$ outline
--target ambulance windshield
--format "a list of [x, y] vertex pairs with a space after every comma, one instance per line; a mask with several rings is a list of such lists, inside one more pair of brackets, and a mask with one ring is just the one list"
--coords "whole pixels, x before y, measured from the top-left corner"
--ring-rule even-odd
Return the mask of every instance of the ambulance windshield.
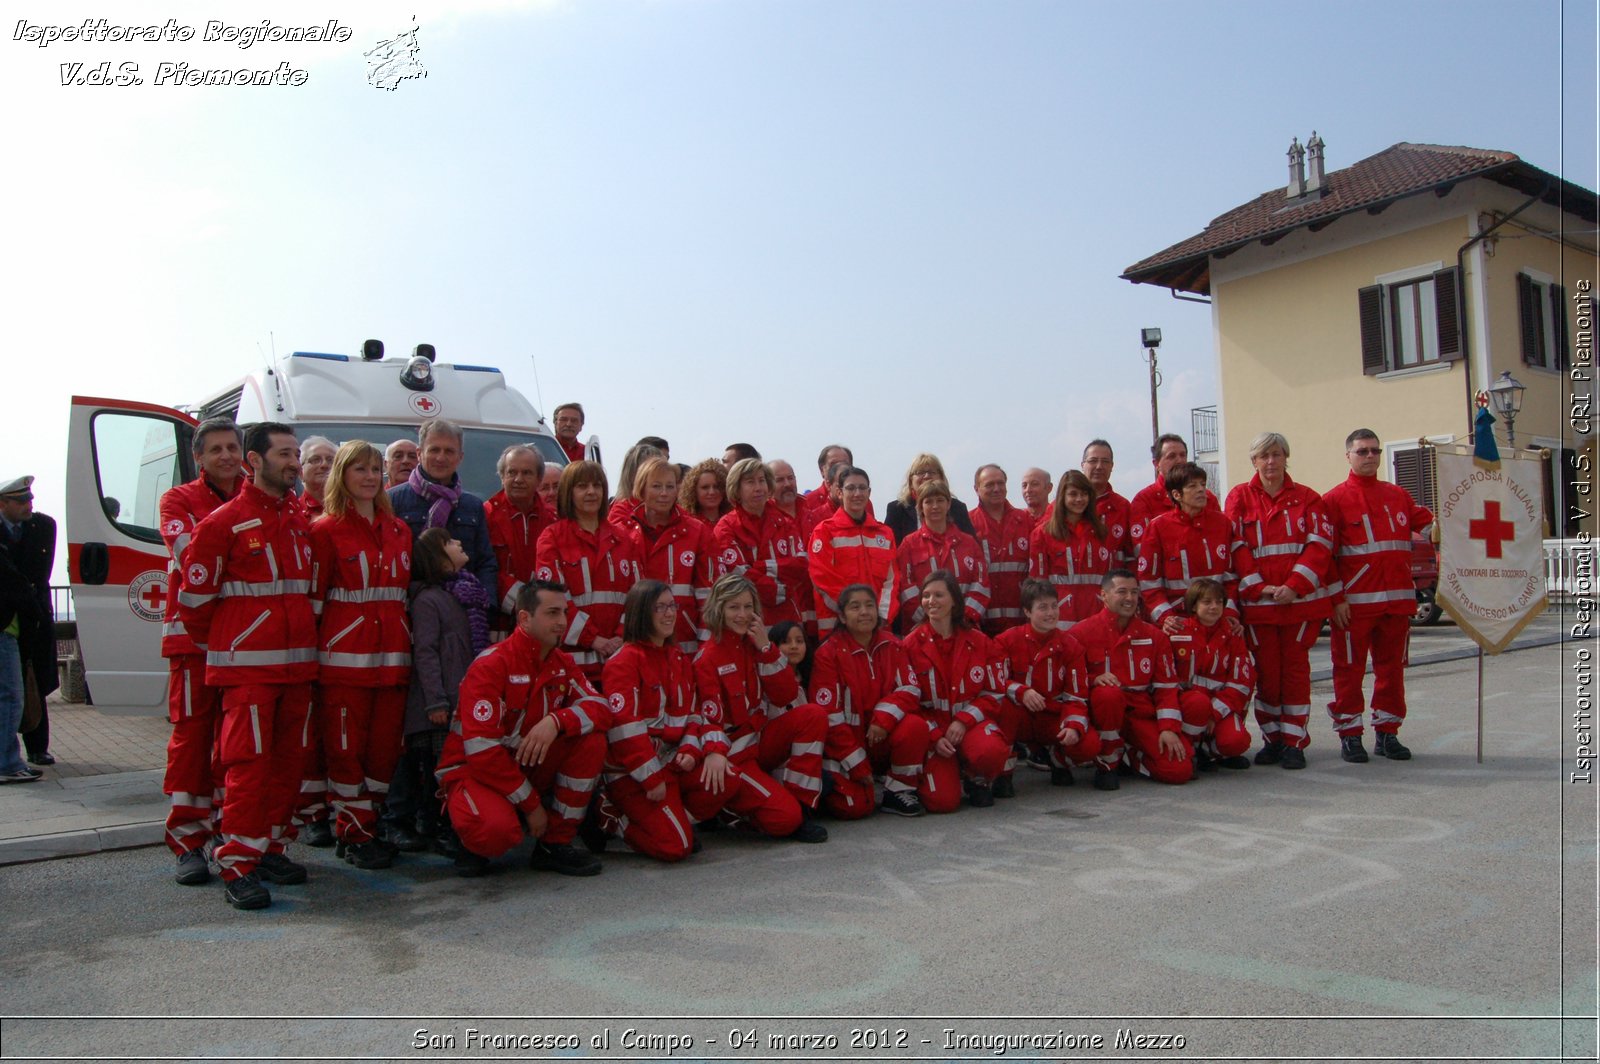
[[[464, 456], [459, 473], [466, 490], [486, 499], [500, 491], [501, 485], [495, 467], [502, 450], [513, 444], [530, 444], [537, 448], [548, 464], [566, 465], [566, 458], [553, 436], [511, 430], [465, 427]], [[356, 439], [366, 440], [384, 449], [398, 439], [417, 440], [417, 428], [413, 425], [387, 424], [350, 424], [298, 422], [294, 426], [297, 437], [303, 441], [313, 435], [325, 436], [336, 444]]]

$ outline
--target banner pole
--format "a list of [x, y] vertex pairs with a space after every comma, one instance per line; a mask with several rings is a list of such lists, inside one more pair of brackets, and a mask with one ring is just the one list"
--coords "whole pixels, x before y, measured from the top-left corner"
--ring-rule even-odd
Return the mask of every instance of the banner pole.
[[1483, 761], [1483, 670], [1484, 652], [1480, 644], [1477, 655], [1477, 763], [1481, 765]]

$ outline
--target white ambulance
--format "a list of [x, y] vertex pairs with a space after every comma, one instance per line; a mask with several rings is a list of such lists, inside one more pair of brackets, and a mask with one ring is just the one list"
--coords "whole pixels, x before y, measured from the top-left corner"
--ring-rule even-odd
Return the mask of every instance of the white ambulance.
[[[175, 408], [128, 400], [73, 396], [70, 420], [66, 509], [69, 575], [81, 657], [89, 688], [103, 706], [158, 708], [165, 705], [167, 666], [160, 654], [161, 627], [167, 600], [167, 552], [159, 533], [159, 499], [167, 489], [197, 476], [191, 448], [194, 426], [207, 418], [227, 415], [242, 425], [268, 419], [291, 425], [301, 439], [320, 434], [338, 443], [361, 438], [384, 448], [397, 439], [416, 439], [418, 425], [430, 418], [446, 418], [464, 428], [464, 459], [459, 473], [467, 489], [486, 498], [501, 489], [494, 468], [502, 449], [513, 443], [532, 443], [551, 464], [564, 465], [567, 459], [541, 414], [491, 366], [436, 363], [433, 345], [419, 345], [410, 357], [385, 358], [381, 341], [368, 340], [357, 356], [295, 351], [195, 405]], [[599, 460], [598, 440], [589, 439], [588, 456]]]

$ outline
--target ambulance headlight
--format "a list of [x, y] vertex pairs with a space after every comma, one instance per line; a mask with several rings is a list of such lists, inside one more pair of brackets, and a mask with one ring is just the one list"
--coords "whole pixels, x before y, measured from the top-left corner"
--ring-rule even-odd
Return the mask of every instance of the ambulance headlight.
[[410, 360], [400, 377], [400, 383], [408, 389], [421, 392], [431, 391], [435, 385], [431, 362], [425, 356], [417, 355]]

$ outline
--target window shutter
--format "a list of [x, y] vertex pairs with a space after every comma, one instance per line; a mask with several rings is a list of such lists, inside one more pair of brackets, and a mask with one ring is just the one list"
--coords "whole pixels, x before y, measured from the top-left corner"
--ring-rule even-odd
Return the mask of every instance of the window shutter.
[[1436, 510], [1437, 495], [1434, 465], [1431, 450], [1418, 447], [1410, 447], [1403, 449], [1391, 449], [1393, 466], [1393, 482], [1406, 489], [1417, 503], [1431, 510]]
[[1439, 356], [1441, 361], [1459, 361], [1463, 356], [1460, 340], [1459, 297], [1457, 283], [1458, 271], [1454, 266], [1437, 272], [1433, 275], [1435, 286], [1436, 322]]
[[1535, 294], [1532, 280], [1524, 274], [1518, 273], [1517, 280], [1522, 360], [1527, 365], [1538, 366], [1542, 361], [1538, 341], [1539, 332], [1537, 317], [1540, 312]]
[[1554, 330], [1553, 342], [1554, 346], [1554, 368], [1561, 371], [1567, 370], [1569, 363], [1569, 336], [1567, 314], [1567, 293], [1565, 287], [1558, 285], [1551, 285], [1549, 289]]
[[1384, 342], [1381, 286], [1371, 286], [1358, 290], [1358, 296], [1363, 374], [1374, 375], [1385, 371], [1387, 364]]

